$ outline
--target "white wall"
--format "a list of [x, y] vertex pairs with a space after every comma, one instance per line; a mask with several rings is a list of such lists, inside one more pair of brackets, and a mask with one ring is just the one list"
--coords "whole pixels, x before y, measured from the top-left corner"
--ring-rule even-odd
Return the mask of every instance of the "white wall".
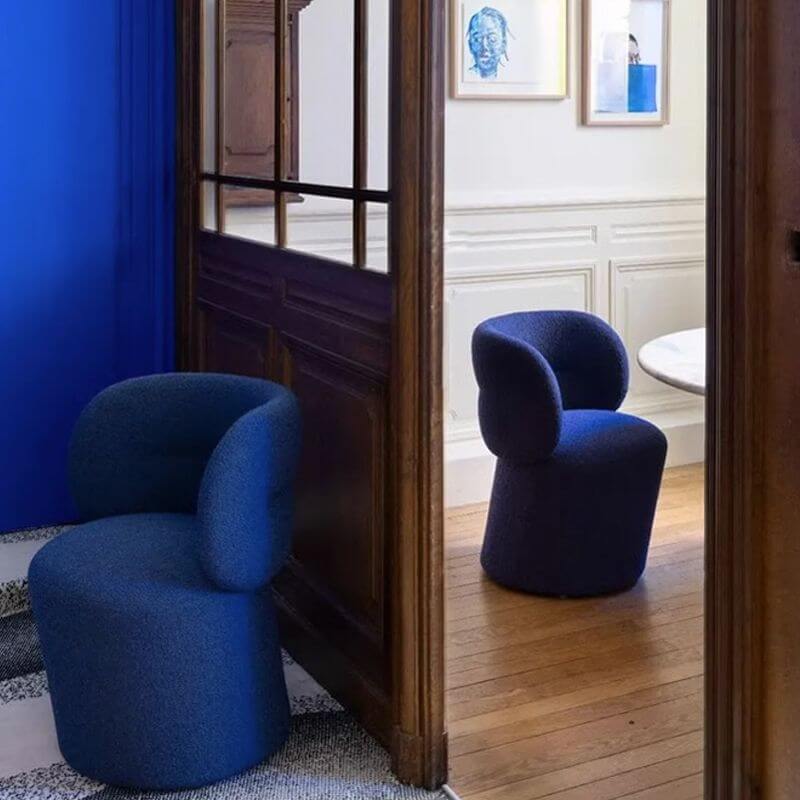
[[[647, 378], [635, 364], [636, 350], [651, 337], [704, 323], [705, 39], [705, 4], [697, 0], [672, 0], [671, 123], [663, 128], [588, 128], [580, 125], [580, 3], [572, 0], [570, 98], [564, 101], [447, 100], [445, 334], [446, 500], [452, 505], [487, 499], [494, 462], [480, 440], [476, 415], [476, 390], [469, 353], [471, 334], [478, 322], [491, 315], [525, 309], [562, 307], [589, 310], [610, 321], [624, 337], [632, 361], [632, 385], [626, 409], [655, 421], [668, 433], [671, 464], [701, 460], [703, 447], [702, 402]], [[352, 58], [352, 4], [343, 0], [315, 0], [301, 15], [301, 179], [317, 182], [349, 183], [352, 167]], [[347, 202], [311, 200], [291, 208], [290, 235], [298, 247], [348, 261], [352, 239]], [[386, 171], [386, 40], [388, 0], [371, 0], [371, 42], [370, 165], [373, 187], [384, 188]], [[385, 216], [374, 208], [370, 228], [370, 264], [381, 269], [386, 259]], [[258, 210], [240, 211], [241, 233], [257, 238], [263, 223]]]
[[[705, 4], [699, 0], [672, 0], [671, 124], [660, 129], [591, 128], [580, 125], [581, 17], [579, 0], [572, 0], [570, 19], [570, 97], [564, 101], [448, 100], [446, 112], [446, 197], [449, 205], [619, 197], [704, 195], [706, 48]], [[353, 4], [345, 0], [314, 0], [300, 15], [301, 176], [304, 180], [342, 184], [350, 181], [352, 168], [352, 32]], [[388, 105], [386, 98], [388, 75], [387, 33], [389, 0], [370, 0], [370, 179], [374, 188], [386, 187]]]
[[571, 97], [565, 101], [503, 101], [449, 100], [447, 105], [446, 172], [447, 197], [450, 204], [479, 203], [496, 200], [602, 198], [625, 196], [703, 195], [704, 190], [706, 35], [705, 4], [699, 0], [672, 0], [672, 116], [670, 125], [657, 129], [587, 127], [580, 125], [580, 3], [573, 0], [571, 11], [570, 71]]
[[[354, 3], [350, 0], [315, 0], [300, 13], [300, 177], [305, 181], [338, 185], [352, 184], [353, 144], [353, 33]], [[383, 189], [387, 188], [388, 138], [388, 50], [389, 0], [368, 0], [369, 33], [368, 52], [369, 94], [368, 98], [369, 118], [369, 182], [371, 188]]]

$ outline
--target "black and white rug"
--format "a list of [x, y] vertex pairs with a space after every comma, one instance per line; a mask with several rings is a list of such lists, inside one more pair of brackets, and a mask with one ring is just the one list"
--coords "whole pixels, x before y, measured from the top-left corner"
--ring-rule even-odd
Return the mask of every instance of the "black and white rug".
[[388, 754], [298, 665], [285, 655], [284, 664], [293, 713], [293, 730], [285, 747], [270, 760], [237, 777], [203, 789], [166, 794], [133, 792], [106, 786], [80, 776], [65, 764], [59, 752], [34, 620], [30, 611], [25, 577], [30, 560], [39, 548], [60, 532], [54, 528], [0, 536], [0, 800], [180, 800], [360, 800], [370, 798], [381, 800], [439, 800], [446, 796], [400, 785], [390, 772]]

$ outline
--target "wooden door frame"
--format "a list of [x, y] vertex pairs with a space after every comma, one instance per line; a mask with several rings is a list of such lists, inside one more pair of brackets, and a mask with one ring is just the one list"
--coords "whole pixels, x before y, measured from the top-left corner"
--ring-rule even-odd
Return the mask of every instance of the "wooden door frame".
[[709, 0], [708, 338], [706, 664], [706, 800], [778, 800], [799, 795], [800, 787], [796, 722], [800, 713], [800, 639], [796, 632], [796, 611], [800, 598], [800, 520], [796, 472], [800, 433], [792, 420], [800, 391], [796, 358], [800, 296], [797, 244], [787, 234], [800, 223], [800, 166], [796, 155], [798, 123], [797, 38], [800, 26], [793, 0]]
[[[750, 0], [709, 0], [707, 244], [707, 300], [706, 524], [705, 800], [743, 800], [751, 795], [745, 788], [755, 771], [754, 754], [751, 744], [755, 715], [753, 680], [757, 678], [755, 643], [750, 641], [756, 612], [752, 570], [746, 570], [744, 564], [755, 565], [751, 485], [742, 485], [753, 453], [753, 412], [746, 382], [735, 380], [736, 365], [745, 362], [753, 345], [743, 290], [748, 271], [743, 244], [745, 220], [744, 207], [732, 202], [737, 192], [746, 190], [748, 176], [740, 169], [747, 137], [740, 117], [747, 101], [745, 85], [737, 59], [742, 46], [744, 21]], [[724, 410], [720, 408], [720, 398], [728, 398]]]
[[446, 0], [392, 0], [391, 135], [391, 176], [392, 200], [390, 241], [397, 280], [395, 298], [392, 459], [396, 540], [394, 622], [395, 725], [392, 744], [393, 769], [401, 780], [432, 788], [444, 783], [447, 773], [447, 742], [445, 712], [443, 431], [443, 336], [444, 118], [446, 62]]

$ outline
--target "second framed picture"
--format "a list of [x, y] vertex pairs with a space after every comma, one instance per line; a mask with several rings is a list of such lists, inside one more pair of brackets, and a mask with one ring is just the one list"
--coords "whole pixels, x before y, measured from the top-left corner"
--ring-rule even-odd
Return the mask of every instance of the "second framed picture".
[[568, 94], [568, 14], [569, 0], [451, 0], [451, 71], [452, 95], [457, 98], [508, 99], [564, 99]]
[[584, 0], [583, 36], [584, 40], [583, 120], [586, 125], [666, 125], [669, 120], [670, 28], [670, 0]]

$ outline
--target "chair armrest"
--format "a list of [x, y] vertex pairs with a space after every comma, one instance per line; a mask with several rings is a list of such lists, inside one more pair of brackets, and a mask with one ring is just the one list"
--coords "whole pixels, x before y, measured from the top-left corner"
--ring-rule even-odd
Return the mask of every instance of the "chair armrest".
[[198, 516], [202, 533], [201, 556], [205, 573], [221, 588], [231, 591], [254, 591], [268, 584], [284, 565], [290, 552], [294, 502], [293, 486], [300, 456], [301, 430], [299, 406], [293, 393], [276, 386], [276, 395], [264, 405], [248, 413], [234, 424], [218, 445], [210, 459], [200, 488]]
[[562, 421], [562, 404], [558, 382], [548, 363], [533, 346], [497, 328], [491, 319], [478, 327], [473, 336], [472, 350], [475, 373], [479, 388], [479, 418], [482, 435], [488, 448], [498, 457], [522, 463], [534, 462], [550, 455], [556, 447], [560, 438]]

